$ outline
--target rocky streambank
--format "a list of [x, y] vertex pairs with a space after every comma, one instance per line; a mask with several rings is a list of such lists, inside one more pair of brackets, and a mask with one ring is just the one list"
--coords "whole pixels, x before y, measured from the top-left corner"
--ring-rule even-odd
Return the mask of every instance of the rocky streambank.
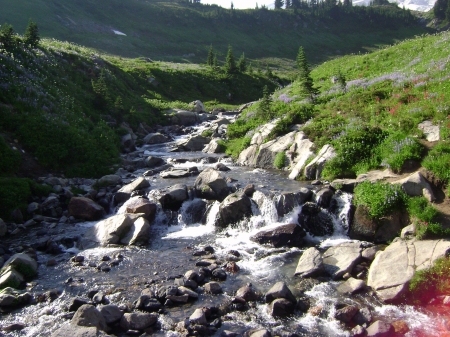
[[[215, 155], [220, 151], [217, 140], [225, 134], [229, 118], [198, 112], [177, 112], [172, 117], [183, 126], [150, 130], [143, 125], [140, 138], [132, 131], [122, 139], [127, 148], [122, 167], [113, 174], [97, 179], [67, 179], [63, 177], [42, 177], [39, 181], [53, 188], [53, 194], [29, 203], [25, 214], [16, 211], [12, 222], [0, 221], [0, 287], [1, 333], [22, 336], [120, 336], [125, 335], [224, 336], [384, 336], [439, 335], [441, 327], [429, 328], [431, 318], [423, 311], [400, 305], [408, 296], [408, 285], [415, 272], [428, 267], [438, 258], [450, 253], [450, 240], [416, 240], [408, 218], [402, 215], [374, 223], [351, 205], [352, 190], [359, 182], [386, 179], [401, 185], [406, 193], [434, 198], [432, 186], [419, 171], [402, 178], [388, 171], [372, 172], [356, 179], [327, 182], [316, 180], [308, 184], [286, 179], [270, 172], [275, 154], [289, 145], [292, 155], [290, 179], [303, 171], [308, 178], [319, 178], [322, 163], [334, 153], [330, 147], [322, 149], [306, 167], [300, 153], [311, 155], [313, 147], [301, 132], [295, 131], [272, 142], [264, 142], [264, 135], [271, 131], [269, 124], [253, 136], [251, 146], [241, 154], [238, 163], [270, 170], [244, 170], [223, 155]], [[197, 232], [184, 241], [173, 228], [182, 233], [190, 228]], [[202, 120], [209, 120], [199, 132], [189, 126]], [[169, 141], [177, 137], [176, 132], [192, 134], [175, 143]], [[391, 303], [398, 305], [391, 312], [383, 310]], [[449, 303], [446, 297], [434, 299], [435, 303]], [[200, 135], [206, 128], [214, 139]], [[144, 145], [136, 150], [135, 141]]]

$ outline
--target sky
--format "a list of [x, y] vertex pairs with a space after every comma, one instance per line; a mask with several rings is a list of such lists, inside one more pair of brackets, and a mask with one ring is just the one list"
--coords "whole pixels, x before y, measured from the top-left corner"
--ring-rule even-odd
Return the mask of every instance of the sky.
[[233, 2], [234, 8], [238, 9], [255, 8], [257, 2], [259, 7], [260, 6], [264, 4], [269, 8], [273, 7], [274, 0], [201, 0], [201, 3], [206, 4], [216, 4], [224, 8], [230, 8], [231, 6], [231, 2]]

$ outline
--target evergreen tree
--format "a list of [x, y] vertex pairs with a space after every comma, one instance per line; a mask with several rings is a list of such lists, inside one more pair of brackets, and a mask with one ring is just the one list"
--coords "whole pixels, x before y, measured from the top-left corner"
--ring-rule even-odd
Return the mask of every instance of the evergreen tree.
[[280, 9], [282, 8], [284, 3], [283, 4], [283, 0], [275, 0], [274, 5], [275, 9]]
[[269, 79], [273, 79], [274, 77], [274, 76], [269, 66], [270, 65], [266, 65], [266, 75]]
[[267, 121], [271, 119], [271, 103], [272, 103], [271, 99], [267, 85], [263, 87], [263, 96], [260, 103], [260, 112], [261, 118], [265, 121]]
[[342, 73], [340, 69], [338, 69], [335, 75], [336, 80], [340, 87], [345, 93], [346, 91], [346, 78], [344, 74]]
[[212, 66], [213, 66], [214, 56], [215, 56], [214, 53], [212, 45], [211, 44], [208, 52], [207, 61], [207, 65]]
[[318, 90], [313, 86], [314, 84], [310, 74], [309, 66], [304, 52], [303, 47], [300, 47], [296, 60], [298, 71], [298, 75], [297, 80], [299, 81], [304, 92], [314, 101], [314, 95], [318, 94]]
[[291, 8], [292, 4], [291, 0], [285, 0], [285, 8], [287, 9]]
[[24, 35], [24, 41], [25, 45], [32, 47], [30, 48], [35, 48], [38, 46], [40, 39], [38, 28], [37, 24], [30, 19]]
[[446, 12], [448, 5], [448, 0], [436, 0], [436, 1], [433, 8], [433, 12], [436, 18], [443, 20], [446, 16]]
[[0, 41], [3, 45], [5, 49], [9, 49], [13, 47], [15, 44], [15, 33], [13, 28], [12, 25], [5, 23], [5, 24], [1, 26], [0, 33]]
[[94, 106], [98, 109], [103, 110], [107, 108], [108, 107], [109, 99], [109, 95], [107, 86], [106, 81], [104, 75], [104, 71], [102, 70], [99, 77], [96, 81], [92, 80], [92, 87], [95, 94], [94, 101]]
[[237, 70], [237, 68], [231, 45], [229, 45], [227, 54], [226, 59], [225, 67], [225, 71], [227, 74], [231, 74], [236, 72]]
[[213, 65], [213, 68], [217, 68], [218, 67], [218, 63], [217, 56], [214, 52], [212, 67]]
[[242, 54], [239, 59], [237, 65], [238, 70], [243, 73], [244, 72], [247, 70], [247, 63], [244, 52]]
[[346, 7], [351, 7], [352, 5], [352, 4], [351, 0], [344, 0], [343, 2], [343, 6]]

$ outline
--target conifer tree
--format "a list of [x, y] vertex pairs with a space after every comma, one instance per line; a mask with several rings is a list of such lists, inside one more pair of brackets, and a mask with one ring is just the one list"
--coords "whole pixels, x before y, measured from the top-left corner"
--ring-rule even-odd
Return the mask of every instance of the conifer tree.
[[103, 110], [107, 108], [110, 100], [107, 86], [104, 74], [104, 71], [102, 70], [99, 77], [96, 81], [92, 79], [92, 87], [95, 94], [94, 101], [94, 106], [99, 109]]
[[213, 48], [211, 44], [208, 52], [207, 61], [207, 65], [212, 66], [213, 66], [214, 54]]
[[303, 90], [312, 100], [314, 100], [314, 96], [318, 94], [318, 90], [313, 86], [314, 84], [310, 74], [309, 66], [304, 52], [303, 47], [300, 47], [296, 60], [298, 70], [298, 74], [297, 79], [300, 83]]
[[247, 70], [247, 63], [244, 52], [242, 54], [239, 59], [237, 65], [238, 70], [243, 73], [244, 72]]
[[227, 54], [226, 59], [225, 67], [225, 71], [227, 74], [231, 74], [236, 72], [237, 68], [231, 45], [229, 45]]
[[291, 8], [292, 4], [291, 0], [285, 0], [285, 9], [287, 9]]
[[213, 68], [217, 68], [218, 67], [218, 63], [217, 56], [214, 52], [212, 67], [213, 65]]
[[274, 5], [275, 9], [280, 9], [282, 8], [284, 3], [283, 0], [275, 0]]
[[260, 114], [263, 120], [266, 121], [271, 119], [271, 99], [267, 85], [263, 87], [263, 96], [260, 103]]
[[266, 75], [269, 79], [273, 79], [274, 77], [274, 76], [268, 64], [266, 66]]
[[15, 33], [13, 28], [12, 25], [6, 23], [1, 26], [0, 33], [0, 41], [6, 49], [9, 49], [13, 47], [15, 43], [15, 36], [14, 38]]
[[30, 19], [24, 35], [24, 44], [32, 48], [36, 48], [38, 46], [40, 39], [38, 28], [37, 24]]
[[345, 92], [346, 92], [346, 78], [344, 74], [342, 73], [340, 69], [338, 69], [335, 76], [338, 84], [339, 84], [340, 88]]

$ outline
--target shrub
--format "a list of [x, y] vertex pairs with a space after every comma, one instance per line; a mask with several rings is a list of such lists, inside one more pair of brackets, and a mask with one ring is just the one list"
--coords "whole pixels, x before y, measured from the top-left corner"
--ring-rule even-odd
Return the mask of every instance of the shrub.
[[225, 153], [228, 155], [232, 156], [233, 158], [237, 158], [241, 152], [245, 149], [250, 145], [251, 139], [250, 137], [244, 137], [242, 138], [232, 139], [225, 143]]
[[213, 135], [213, 131], [211, 130], [204, 130], [201, 135], [204, 137], [211, 137]]
[[422, 166], [429, 170], [433, 172], [437, 178], [441, 180], [446, 182], [450, 181], [450, 145], [442, 142], [434, 147], [427, 155], [422, 162]]
[[17, 170], [21, 162], [21, 155], [18, 151], [14, 151], [14, 150], [10, 148], [2, 136], [0, 136], [0, 175], [4, 174], [13, 173]]
[[433, 239], [448, 237], [450, 236], [450, 229], [446, 228], [443, 228], [441, 224], [437, 223], [430, 223], [419, 220], [415, 222], [416, 226], [416, 238], [420, 240], [423, 239], [428, 238], [426, 239], [435, 238]]
[[410, 217], [427, 223], [433, 221], [438, 212], [427, 200], [425, 197], [421, 197], [408, 198], [408, 210]]
[[450, 291], [450, 259], [447, 257], [443, 257], [436, 260], [430, 268], [418, 271], [414, 275], [410, 282], [409, 288], [411, 292], [412, 298], [414, 301], [423, 302], [429, 302], [431, 298], [435, 298], [440, 295], [447, 295]]
[[373, 218], [380, 218], [389, 214], [395, 210], [405, 206], [408, 198], [399, 185], [378, 182], [374, 183], [366, 181], [356, 186], [354, 192], [354, 200], [355, 205], [363, 205], [367, 207], [369, 215]]
[[278, 152], [274, 160], [274, 165], [277, 169], [281, 169], [285, 166], [286, 156], [285, 152], [284, 151], [282, 152]]
[[380, 146], [380, 155], [382, 159], [381, 165], [389, 168], [395, 172], [400, 172], [404, 162], [407, 160], [420, 160], [422, 155], [423, 149], [422, 145], [418, 143], [415, 139], [400, 132], [397, 132], [392, 134], [384, 140]]

